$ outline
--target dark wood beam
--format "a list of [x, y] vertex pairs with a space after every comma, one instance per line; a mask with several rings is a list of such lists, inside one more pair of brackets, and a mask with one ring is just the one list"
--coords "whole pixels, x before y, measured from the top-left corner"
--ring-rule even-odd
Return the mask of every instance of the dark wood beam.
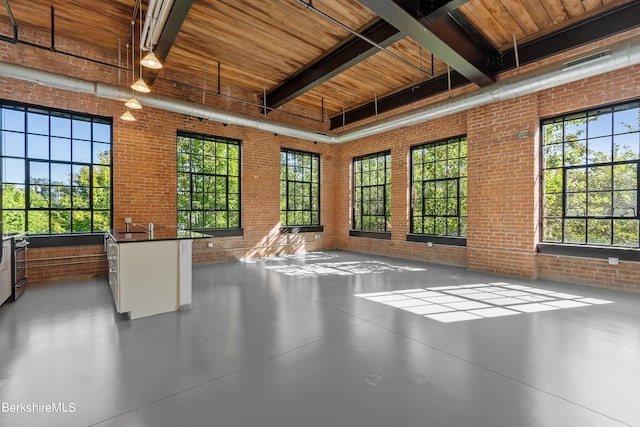
[[440, 59], [471, 81], [481, 86], [486, 86], [494, 82], [494, 74], [492, 68], [493, 58], [492, 53], [485, 50], [466, 32], [462, 29], [448, 13], [437, 13], [438, 19], [432, 18], [434, 12], [425, 15], [419, 3], [414, 0], [360, 0], [360, 2]]
[[[304, 93], [325, 82], [349, 68], [377, 53], [379, 49], [357, 36], [352, 36], [343, 44], [310, 66], [290, 78], [282, 84], [268, 92], [266, 96], [268, 111], [279, 107]], [[383, 47], [387, 47], [405, 37], [404, 35], [391, 25], [383, 20], [379, 20], [362, 32], [362, 35]]]
[[[449, 86], [447, 75], [441, 75], [406, 89], [378, 99], [377, 102], [371, 102], [336, 116], [330, 117], [330, 129], [333, 130], [352, 123], [380, 114], [429, 97], [447, 91]], [[455, 71], [451, 71], [451, 89], [468, 84], [469, 80]]]
[[[173, 5], [159, 39], [157, 44], [154, 48], [154, 53], [159, 60], [164, 63], [175, 41], [190, 10], [194, 0], [176, 0]], [[160, 70], [144, 69], [143, 76], [146, 83], [150, 86], [155, 82]]]
[[[631, 29], [640, 27], [640, 2], [635, 1], [586, 19], [556, 32], [524, 44], [518, 47], [518, 58], [521, 66], [541, 59], [585, 45], [593, 42]], [[509, 49], [503, 53], [497, 68], [502, 72], [516, 67], [515, 53], [514, 49]]]
[[[518, 54], [520, 65], [525, 65], [568, 50], [591, 43], [615, 34], [639, 27], [640, 23], [637, 18], [640, 14], [640, 2], [632, 2], [602, 14], [576, 23], [564, 29], [524, 44], [518, 47]], [[436, 78], [425, 81], [415, 86], [378, 99], [376, 110], [375, 101], [330, 118], [330, 129], [335, 129], [374, 116], [377, 110], [379, 114], [426, 98], [448, 90], [448, 85], [442, 84], [446, 76]], [[496, 74], [516, 68], [515, 51], [511, 48], [496, 59]], [[452, 89], [470, 82], [452, 72]]]

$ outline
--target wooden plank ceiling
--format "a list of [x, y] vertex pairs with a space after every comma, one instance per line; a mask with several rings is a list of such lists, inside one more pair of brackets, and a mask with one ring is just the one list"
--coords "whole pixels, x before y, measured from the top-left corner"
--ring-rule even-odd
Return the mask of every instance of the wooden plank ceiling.
[[[163, 41], [165, 69], [203, 77], [205, 66], [214, 91], [219, 77], [221, 92], [244, 93], [248, 101], [263, 102], [263, 93], [267, 94], [267, 105], [287, 110], [306, 111], [308, 116], [320, 119], [332, 118], [332, 125], [344, 119], [344, 114], [423, 85], [441, 85], [447, 73], [447, 65], [438, 55], [434, 56], [427, 42], [406, 36], [418, 22], [428, 34], [445, 41], [444, 46], [434, 49], [450, 63], [460, 64], [449, 59], [457, 55], [463, 63], [482, 69], [480, 81], [460, 70], [459, 81], [466, 84], [467, 79], [482, 85], [490, 84], [496, 72], [504, 71], [503, 57], [513, 50], [514, 35], [518, 46], [542, 41], [587, 19], [595, 20], [639, 2], [630, 0], [480, 0], [458, 1], [376, 0], [196, 0], [184, 12], [187, 17], [178, 19], [175, 36]], [[55, 35], [116, 51], [127, 37], [136, 0], [7, 0], [17, 25], [19, 41], [30, 28], [51, 32], [51, 9], [55, 8]], [[385, 52], [356, 37], [350, 30], [371, 35], [379, 45], [388, 46]], [[0, 7], [0, 22], [9, 23], [10, 18], [6, 7]], [[380, 24], [386, 33], [378, 36], [371, 27]], [[0, 34], [5, 43], [11, 43], [14, 33]], [[366, 52], [357, 51], [354, 40], [368, 47]], [[589, 36], [584, 24], [577, 42]], [[142, 0], [142, 12], [146, 11], [149, 0]], [[541, 51], [552, 53], [554, 47], [545, 46]], [[163, 78], [164, 71], [149, 77]], [[415, 100], [406, 95], [407, 102]]]

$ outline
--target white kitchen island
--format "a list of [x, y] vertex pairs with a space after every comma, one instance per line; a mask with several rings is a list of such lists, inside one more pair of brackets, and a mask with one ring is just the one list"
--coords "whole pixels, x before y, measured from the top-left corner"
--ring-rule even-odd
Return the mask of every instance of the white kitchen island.
[[191, 307], [192, 242], [194, 238], [206, 238], [210, 236], [199, 233], [173, 229], [156, 229], [151, 232], [112, 232], [105, 235], [105, 243], [109, 265], [109, 281], [117, 313], [127, 313], [131, 320]]

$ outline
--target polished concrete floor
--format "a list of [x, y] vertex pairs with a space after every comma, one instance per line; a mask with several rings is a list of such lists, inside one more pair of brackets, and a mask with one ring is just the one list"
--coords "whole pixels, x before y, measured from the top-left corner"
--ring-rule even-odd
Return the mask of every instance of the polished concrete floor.
[[0, 426], [278, 426], [369, 426], [497, 427], [546, 426], [577, 427], [640, 426], [640, 295], [543, 281], [528, 282], [424, 263], [344, 252], [325, 252], [296, 256], [234, 262], [194, 267], [193, 309], [129, 321], [114, 313], [109, 289], [106, 281], [73, 282], [28, 290], [18, 302], [0, 306]]

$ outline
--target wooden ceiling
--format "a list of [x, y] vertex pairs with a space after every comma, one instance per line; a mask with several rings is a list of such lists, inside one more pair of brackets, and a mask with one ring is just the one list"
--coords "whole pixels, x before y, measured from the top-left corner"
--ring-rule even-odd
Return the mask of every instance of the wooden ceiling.
[[[205, 68], [215, 90], [245, 94], [248, 102], [266, 102], [268, 107], [307, 112], [308, 116], [323, 120], [329, 117], [333, 127], [369, 116], [380, 108], [392, 109], [447, 89], [447, 62], [451, 68], [453, 85], [472, 84], [483, 86], [490, 84], [498, 73], [513, 67], [514, 39], [523, 50], [521, 62], [530, 62], [571, 47], [640, 25], [638, 1], [628, 0], [439, 0], [177, 0], [173, 8], [173, 32], [166, 30], [155, 51], [164, 58], [165, 69], [203, 77]], [[55, 11], [55, 35], [115, 51], [127, 37], [136, 0], [7, 0], [18, 28], [18, 40], [30, 27], [50, 34], [52, 7]], [[10, 19], [7, 9], [0, 5], [0, 21], [8, 23]], [[379, 46], [375, 47], [352, 33], [364, 34]], [[151, 81], [163, 78], [164, 72], [145, 75]], [[3, 42], [11, 42], [15, 34], [1, 34]], [[142, 0], [143, 15], [148, 7], [148, 0]]]

